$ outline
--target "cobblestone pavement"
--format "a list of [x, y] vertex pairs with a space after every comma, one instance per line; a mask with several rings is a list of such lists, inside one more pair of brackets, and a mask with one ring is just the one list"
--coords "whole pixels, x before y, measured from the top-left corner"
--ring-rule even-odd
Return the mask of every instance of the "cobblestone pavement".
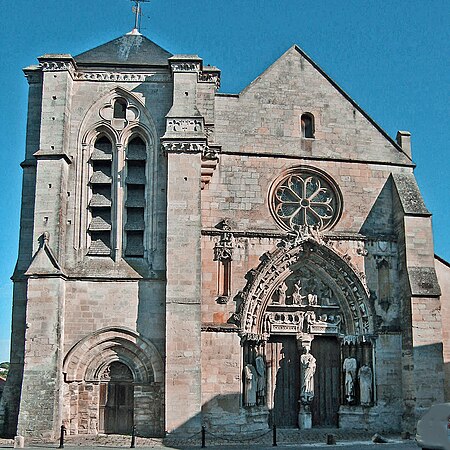
[[[316, 429], [314, 430], [277, 430], [277, 449], [291, 449], [296, 448], [316, 450], [336, 448], [340, 450], [351, 450], [379, 448], [386, 450], [414, 450], [418, 448], [413, 440], [403, 440], [397, 435], [385, 436], [389, 442], [384, 444], [372, 444], [371, 437], [374, 433], [334, 429], [330, 430], [324, 429]], [[272, 430], [261, 433], [234, 435], [227, 435], [206, 432], [206, 448], [211, 449], [236, 450], [243, 450], [247, 449], [258, 450], [273, 449], [273, 440]], [[131, 436], [115, 435], [67, 436], [65, 443], [66, 448], [74, 448], [81, 447], [85, 449], [130, 448]], [[136, 447], [143, 449], [160, 448], [186, 450], [192, 450], [201, 448], [201, 433], [199, 432], [189, 437], [147, 438], [136, 437]], [[44, 449], [53, 449], [58, 447], [58, 442], [46, 443], [34, 441], [25, 442], [26, 447], [32, 447]], [[0, 448], [13, 448], [13, 440], [0, 439]], [[336, 439], [336, 445], [326, 445], [327, 439], [327, 434], [332, 434]]]

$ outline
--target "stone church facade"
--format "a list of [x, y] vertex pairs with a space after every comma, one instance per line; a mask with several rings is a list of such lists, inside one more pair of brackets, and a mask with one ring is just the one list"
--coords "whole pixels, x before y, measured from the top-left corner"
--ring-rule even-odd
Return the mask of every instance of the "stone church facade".
[[431, 219], [414, 178], [409, 132], [399, 132], [394, 141], [298, 47], [294, 46], [238, 95], [219, 94], [220, 71], [192, 55], [172, 55], [135, 31], [80, 55], [45, 55], [24, 71], [30, 85], [19, 255], [15, 270], [11, 370], [0, 405], [0, 430], [6, 435], [53, 438], [63, 423], [70, 434], [129, 433], [134, 425], [141, 436], [158, 436], [168, 432], [197, 432], [202, 424], [213, 430], [241, 431], [263, 429], [269, 426], [310, 428], [319, 426], [413, 431], [418, 414], [433, 403], [448, 399], [449, 338], [441, 317], [449, 317], [449, 264], [434, 256]]

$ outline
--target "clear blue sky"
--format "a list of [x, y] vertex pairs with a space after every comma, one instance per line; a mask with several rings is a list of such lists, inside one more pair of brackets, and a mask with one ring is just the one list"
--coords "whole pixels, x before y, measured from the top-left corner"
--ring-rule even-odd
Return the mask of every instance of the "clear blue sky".
[[[206, 64], [217, 65], [222, 71], [222, 92], [235, 93], [239, 92], [294, 43], [298, 44], [377, 122], [394, 138], [398, 129], [412, 132], [413, 159], [417, 165], [416, 174], [425, 202], [433, 214], [436, 254], [450, 261], [450, 226], [448, 197], [450, 193], [449, 121], [450, 115], [450, 0], [205, 0], [201, 2], [181, 0], [152, 0], [144, 5], [143, 34], [173, 53], [199, 54]], [[21, 71], [24, 66], [37, 63], [36, 58], [45, 53], [68, 53], [75, 55], [131, 31], [134, 21], [129, 0], [50, 0], [40, 1], [18, 0], [11, 2], [3, 0], [1, 4], [2, 26], [0, 32], [1, 95], [0, 146], [1, 187], [0, 206], [0, 361], [8, 360], [12, 289], [10, 279], [17, 255], [21, 185], [21, 170], [18, 164], [23, 160], [27, 107], [27, 83]]]

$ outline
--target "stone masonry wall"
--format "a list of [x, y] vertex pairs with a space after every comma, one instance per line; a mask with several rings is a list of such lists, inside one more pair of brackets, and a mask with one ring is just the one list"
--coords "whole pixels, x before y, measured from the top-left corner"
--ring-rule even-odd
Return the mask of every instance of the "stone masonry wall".
[[18, 427], [17, 434], [24, 436], [32, 436], [47, 439], [53, 439], [58, 433], [62, 418], [62, 351], [64, 327], [64, 302], [65, 298], [64, 283], [60, 278], [42, 279], [29, 279], [28, 286], [27, 321], [24, 374]]
[[[220, 96], [216, 98], [216, 141], [223, 145], [224, 151], [253, 154], [264, 154], [296, 157], [331, 158], [367, 160], [384, 162], [410, 163], [409, 159], [373, 125], [357, 106], [346, 98], [296, 47], [292, 47], [280, 58], [236, 97]], [[305, 112], [313, 113], [315, 120], [315, 140], [306, 140], [301, 137], [300, 116]]]
[[[309, 165], [324, 171], [335, 180], [343, 195], [343, 209], [341, 218], [328, 235], [342, 254], [347, 254], [364, 275], [375, 300], [376, 324], [385, 330], [377, 342], [377, 367], [378, 411], [373, 410], [375, 423], [382, 425], [381, 412], [388, 409], [392, 415], [391, 427], [399, 428], [405, 400], [414, 396], [410, 389], [414, 382], [401, 367], [410, 365], [405, 359], [409, 355], [414, 359], [407, 332], [409, 325], [402, 321], [402, 313], [408, 315], [408, 289], [406, 272], [402, 272], [404, 251], [397, 248], [405, 244], [411, 248], [408, 263], [414, 265], [417, 258], [424, 265], [430, 257], [431, 233], [421, 218], [411, 217], [405, 230], [403, 216], [395, 217], [403, 205], [394, 201], [392, 174], [410, 176], [412, 172], [411, 161], [391, 139], [387, 136], [325, 76], [318, 71], [316, 66], [296, 48], [292, 48], [237, 96], [221, 95], [216, 96], [215, 121], [215, 141], [222, 146], [222, 154], [208, 186], [202, 193], [202, 272], [202, 321], [204, 325], [224, 325], [235, 306], [232, 298], [246, 284], [245, 273], [259, 264], [259, 257], [266, 251], [272, 249], [284, 232], [278, 228], [269, 211], [269, 190], [276, 177], [286, 169], [300, 165]], [[223, 219], [228, 219], [235, 236], [235, 245], [231, 267], [231, 299], [225, 304], [218, 304], [218, 262], [213, 260], [213, 249], [221, 234], [214, 227]], [[384, 259], [389, 268], [390, 297], [382, 305], [377, 298], [379, 286], [378, 265]], [[315, 139], [306, 139], [301, 136], [300, 116], [306, 112], [313, 113], [315, 120]], [[213, 366], [207, 370], [218, 370], [220, 363], [207, 353]], [[418, 372], [419, 378], [426, 373], [422, 367]], [[431, 360], [438, 361], [437, 354], [431, 353]], [[425, 342], [418, 338], [417, 334], [414, 343]]]
[[166, 430], [170, 432], [177, 431], [196, 431], [200, 429], [201, 391], [200, 293], [201, 278], [200, 237], [201, 216], [200, 211], [200, 155], [168, 154], [167, 255], [166, 327]]

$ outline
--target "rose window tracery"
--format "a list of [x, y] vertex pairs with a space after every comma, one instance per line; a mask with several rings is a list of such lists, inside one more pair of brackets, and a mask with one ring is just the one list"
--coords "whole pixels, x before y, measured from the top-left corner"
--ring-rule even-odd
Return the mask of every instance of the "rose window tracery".
[[272, 215], [281, 227], [288, 230], [294, 230], [305, 226], [314, 227], [321, 230], [332, 227], [340, 217], [342, 204], [341, 196], [334, 181], [327, 175], [312, 168], [298, 167], [290, 170], [277, 179], [272, 187], [270, 203]]

